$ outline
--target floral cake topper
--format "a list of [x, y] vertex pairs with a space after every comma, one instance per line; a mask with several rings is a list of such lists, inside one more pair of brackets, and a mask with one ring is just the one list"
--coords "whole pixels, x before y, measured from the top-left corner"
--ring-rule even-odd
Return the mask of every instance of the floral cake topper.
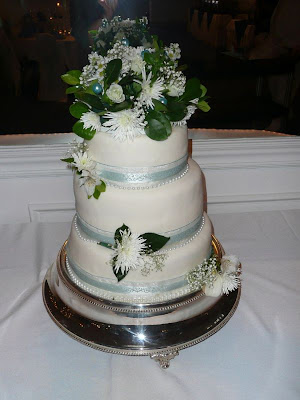
[[78, 119], [73, 128], [74, 133], [87, 140], [92, 139], [98, 132], [103, 131], [112, 135], [117, 141], [132, 140], [136, 137], [146, 135], [151, 139], [160, 141], [165, 140], [170, 136], [173, 127], [177, 125], [184, 125], [197, 108], [207, 112], [210, 108], [207, 102], [206, 90], [197, 77], [187, 80], [182, 71], [185, 66], [179, 66], [179, 60], [181, 56], [179, 45], [175, 43], [166, 46], [155, 36], [150, 36], [146, 18], [134, 20], [123, 20], [118, 16], [109, 21], [104, 19], [99, 30], [90, 32], [93, 40], [92, 52], [88, 55], [88, 63], [82, 71], [74, 70], [68, 72], [62, 76], [63, 81], [70, 85], [65, 93], [75, 95], [75, 101], [70, 107], [70, 114]]

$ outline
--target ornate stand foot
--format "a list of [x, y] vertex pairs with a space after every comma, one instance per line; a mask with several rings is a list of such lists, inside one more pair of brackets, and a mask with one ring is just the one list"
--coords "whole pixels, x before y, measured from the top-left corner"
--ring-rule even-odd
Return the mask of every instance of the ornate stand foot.
[[170, 365], [170, 361], [176, 357], [179, 353], [178, 351], [173, 351], [175, 352], [163, 353], [159, 353], [150, 355], [150, 358], [158, 362], [159, 363], [161, 368], [165, 369], [169, 367]]

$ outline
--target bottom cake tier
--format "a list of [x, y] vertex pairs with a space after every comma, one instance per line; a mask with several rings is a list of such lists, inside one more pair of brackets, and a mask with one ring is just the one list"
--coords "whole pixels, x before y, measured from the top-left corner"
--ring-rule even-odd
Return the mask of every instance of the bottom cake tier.
[[[200, 290], [188, 293], [170, 300], [151, 304], [127, 303], [108, 300], [92, 295], [76, 285], [69, 277], [66, 262], [65, 244], [59, 254], [56, 262], [49, 270], [45, 278], [43, 286], [43, 297], [46, 308], [51, 317], [58, 326], [73, 338], [95, 349], [118, 354], [131, 355], [148, 355], [160, 362], [162, 367], [167, 368], [170, 361], [180, 350], [198, 343], [206, 339], [223, 327], [233, 314], [238, 304], [240, 296], [240, 289], [215, 297], [208, 297]], [[213, 236], [212, 244], [215, 254], [221, 257], [223, 248]]]

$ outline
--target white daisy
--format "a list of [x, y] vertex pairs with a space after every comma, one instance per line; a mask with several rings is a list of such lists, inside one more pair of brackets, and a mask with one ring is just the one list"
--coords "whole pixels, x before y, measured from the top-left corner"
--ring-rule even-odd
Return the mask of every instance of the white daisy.
[[109, 119], [102, 125], [105, 129], [104, 130], [112, 135], [116, 139], [120, 141], [131, 140], [138, 136], [145, 134], [144, 129], [145, 124], [143, 118], [143, 116], [138, 113], [138, 111], [131, 109], [115, 112], [108, 112], [103, 117]]
[[87, 129], [91, 128], [92, 129], [96, 130], [96, 133], [99, 133], [101, 130], [101, 124], [99, 115], [92, 111], [88, 111], [83, 114], [82, 115], [80, 119], [81, 122], [83, 122], [84, 128]]
[[236, 290], [240, 285], [240, 280], [238, 276], [234, 273], [232, 273], [224, 272], [222, 276], [222, 292], [225, 294], [229, 294], [229, 292]]
[[164, 89], [163, 81], [160, 78], [155, 81], [151, 83], [152, 74], [151, 70], [150, 72], [148, 76], [147, 76], [145, 68], [143, 68], [142, 71], [142, 82], [138, 80], [134, 81], [140, 84], [141, 84], [142, 90], [140, 94], [139, 98], [146, 106], [150, 108], [154, 108], [153, 98], [154, 99], [158, 100], [162, 97], [162, 93]]
[[117, 241], [116, 245], [117, 245], [113, 252], [112, 258], [117, 257], [114, 267], [116, 272], [120, 270], [123, 274], [131, 269], [135, 269], [140, 268], [143, 263], [143, 254], [147, 247], [146, 248], [145, 240], [137, 234], [125, 230], [120, 232], [121, 236], [121, 241]]
[[95, 168], [95, 162], [88, 156], [87, 152], [84, 152], [80, 151], [72, 154], [72, 157], [74, 160], [71, 165], [77, 169], [79, 173], [80, 172], [85, 171], [89, 171]]

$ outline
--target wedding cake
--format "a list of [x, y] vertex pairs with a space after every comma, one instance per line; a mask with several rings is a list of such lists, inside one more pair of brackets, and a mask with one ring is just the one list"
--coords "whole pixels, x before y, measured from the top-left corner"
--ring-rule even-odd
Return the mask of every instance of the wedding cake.
[[[186, 122], [197, 108], [208, 112], [206, 90], [196, 77], [187, 81], [178, 63], [181, 51], [176, 43], [166, 47], [155, 37], [149, 36], [146, 19], [131, 21], [116, 17], [111, 21], [103, 20], [101, 28], [93, 33], [93, 51], [89, 56], [89, 64], [80, 71], [70, 71], [61, 78], [70, 85], [66, 93], [74, 93], [76, 100], [70, 108], [71, 114], [78, 119], [72, 130], [82, 139], [74, 143], [64, 160], [74, 170], [74, 190], [76, 210], [69, 237], [59, 256], [57, 268], [53, 268], [52, 289], [63, 302], [78, 314], [97, 322], [132, 325], [170, 323], [185, 320], [208, 310], [222, 298], [239, 287], [239, 262], [235, 256], [225, 256], [216, 251], [212, 237], [212, 225], [203, 205], [203, 181], [201, 169], [188, 155], [188, 139]], [[196, 295], [197, 307], [184, 308], [175, 315], [161, 316], [146, 314], [141, 317], [143, 307], [155, 307], [156, 312], [173, 308], [169, 304], [189, 304]], [[107, 310], [124, 308], [129, 312], [118, 315], [103, 311], [98, 302]], [[140, 317], [131, 315], [136, 307]], [[62, 274], [60, 264], [65, 267]]]

